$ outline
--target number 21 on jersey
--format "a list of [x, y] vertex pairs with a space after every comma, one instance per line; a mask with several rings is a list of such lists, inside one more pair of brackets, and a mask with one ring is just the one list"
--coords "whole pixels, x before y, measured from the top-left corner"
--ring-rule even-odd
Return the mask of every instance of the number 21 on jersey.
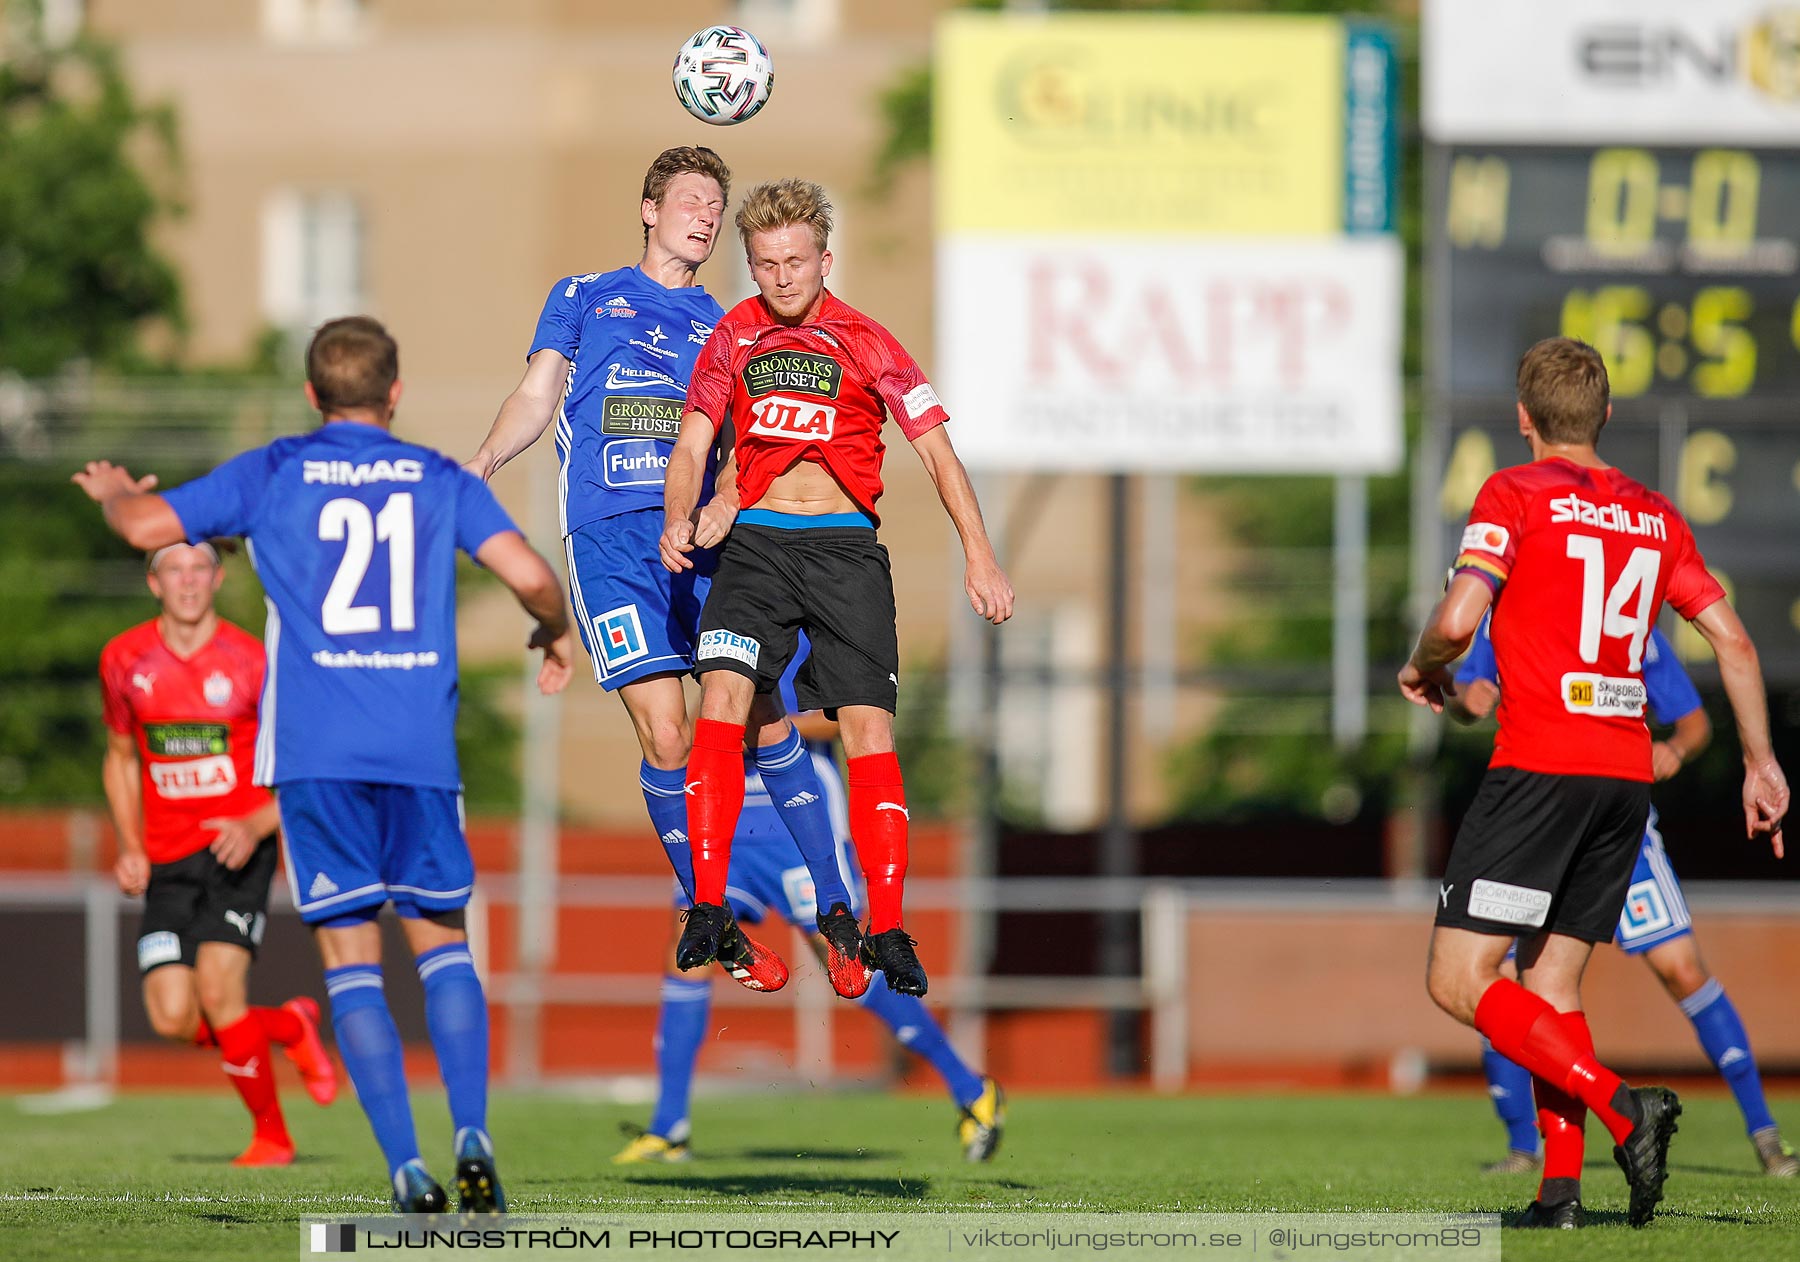
[[[1573, 533], [1567, 537], [1567, 555], [1582, 562], [1582, 591], [1578, 649], [1581, 660], [1588, 665], [1598, 663], [1602, 637], [1628, 638], [1629, 669], [1636, 674], [1641, 668], [1644, 647], [1651, 627], [1651, 616], [1662, 553], [1650, 548], [1634, 547], [1621, 573], [1609, 589], [1606, 582], [1604, 544], [1600, 537]], [[1628, 614], [1626, 608], [1635, 595], [1634, 609]]]
[[414, 589], [414, 531], [413, 496], [409, 491], [390, 494], [380, 511], [373, 514], [363, 502], [349, 497], [329, 500], [322, 508], [318, 524], [318, 539], [346, 543], [339, 565], [321, 606], [321, 626], [330, 635], [363, 634], [382, 630], [383, 614], [379, 605], [352, 605], [369, 567], [376, 541], [388, 545], [389, 594], [388, 619], [392, 631], [415, 630]]

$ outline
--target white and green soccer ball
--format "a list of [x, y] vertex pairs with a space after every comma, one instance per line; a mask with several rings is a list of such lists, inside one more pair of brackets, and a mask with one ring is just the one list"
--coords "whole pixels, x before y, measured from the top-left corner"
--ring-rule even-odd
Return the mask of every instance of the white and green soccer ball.
[[673, 83], [677, 99], [690, 114], [708, 124], [724, 126], [745, 122], [759, 112], [769, 99], [774, 79], [772, 60], [765, 46], [750, 32], [732, 25], [715, 25], [696, 32], [679, 50], [673, 66]]

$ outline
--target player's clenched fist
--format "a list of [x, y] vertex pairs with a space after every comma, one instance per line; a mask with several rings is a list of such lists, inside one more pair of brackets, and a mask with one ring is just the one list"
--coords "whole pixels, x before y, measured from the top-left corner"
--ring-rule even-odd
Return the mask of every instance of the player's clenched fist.
[[966, 570], [965, 589], [975, 612], [994, 625], [1000, 625], [1012, 616], [1014, 605], [1014, 593], [1010, 582], [996, 562], [971, 563]]
[[684, 517], [669, 521], [659, 541], [659, 554], [664, 567], [675, 574], [693, 567], [693, 562], [686, 554], [694, 549], [694, 522]]

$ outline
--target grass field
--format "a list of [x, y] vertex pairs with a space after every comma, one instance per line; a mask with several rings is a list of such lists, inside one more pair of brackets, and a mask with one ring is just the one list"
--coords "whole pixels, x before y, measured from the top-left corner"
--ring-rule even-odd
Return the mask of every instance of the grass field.
[[[965, 1166], [952, 1138], [953, 1112], [936, 1097], [867, 1095], [727, 1097], [699, 1101], [694, 1162], [686, 1166], [612, 1167], [620, 1120], [642, 1120], [644, 1110], [550, 1096], [502, 1096], [493, 1103], [493, 1127], [513, 1208], [530, 1211], [682, 1211], [745, 1206], [894, 1211], [1018, 1209], [1262, 1211], [1447, 1210], [1514, 1212], [1531, 1198], [1532, 1178], [1483, 1178], [1477, 1167], [1498, 1154], [1502, 1138], [1483, 1097], [1475, 1094], [1394, 1100], [1379, 1096], [1157, 1097], [1036, 1096], [1015, 1099], [1005, 1144], [991, 1166]], [[303, 1156], [287, 1170], [239, 1171], [227, 1165], [246, 1137], [237, 1101], [221, 1093], [127, 1096], [98, 1112], [30, 1116], [0, 1097], [0, 1259], [234, 1259], [295, 1257], [297, 1217], [306, 1214], [386, 1212], [378, 1153], [352, 1097], [321, 1113], [300, 1096], [284, 1098]], [[1571, 1235], [1505, 1232], [1506, 1258], [1751, 1259], [1800, 1257], [1800, 1183], [1761, 1177], [1727, 1096], [1693, 1096], [1673, 1151], [1669, 1198], [1649, 1231], [1623, 1227], [1624, 1182], [1592, 1134], [1585, 1188], [1591, 1228]], [[426, 1096], [419, 1112], [429, 1162], [450, 1134], [440, 1098]], [[1777, 1115], [1800, 1120], [1800, 1098], [1776, 1098]]]

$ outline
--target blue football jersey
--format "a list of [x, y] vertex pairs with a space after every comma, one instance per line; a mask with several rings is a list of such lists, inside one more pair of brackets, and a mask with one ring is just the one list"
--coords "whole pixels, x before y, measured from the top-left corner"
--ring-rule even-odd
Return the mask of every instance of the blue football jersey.
[[[1659, 724], [1671, 724], [1702, 706], [1696, 687], [1678, 660], [1673, 647], [1660, 630], [1653, 627], [1646, 642], [1642, 672], [1651, 716]], [[1455, 674], [1455, 682], [1462, 686], [1478, 680], [1497, 682], [1497, 669], [1489, 631], [1490, 617], [1485, 615], [1468, 652]]]
[[[561, 525], [564, 536], [593, 521], [634, 510], [662, 507], [665, 471], [678, 433], [689, 379], [700, 351], [723, 311], [703, 288], [667, 289], [634, 267], [558, 280], [547, 298], [529, 352], [552, 348], [572, 361], [562, 406], [556, 417], [556, 441], [561, 467]], [[713, 472], [710, 461], [701, 501], [710, 498]]]
[[460, 789], [455, 745], [458, 668], [455, 615], [455, 551], [473, 553], [493, 535], [516, 528], [486, 485], [442, 453], [400, 440], [382, 428], [354, 422], [332, 422], [307, 435], [287, 437], [243, 454], [165, 495], [191, 542], [222, 535], [244, 535], [267, 598], [267, 662], [255, 770], [257, 784], [330, 779]]

